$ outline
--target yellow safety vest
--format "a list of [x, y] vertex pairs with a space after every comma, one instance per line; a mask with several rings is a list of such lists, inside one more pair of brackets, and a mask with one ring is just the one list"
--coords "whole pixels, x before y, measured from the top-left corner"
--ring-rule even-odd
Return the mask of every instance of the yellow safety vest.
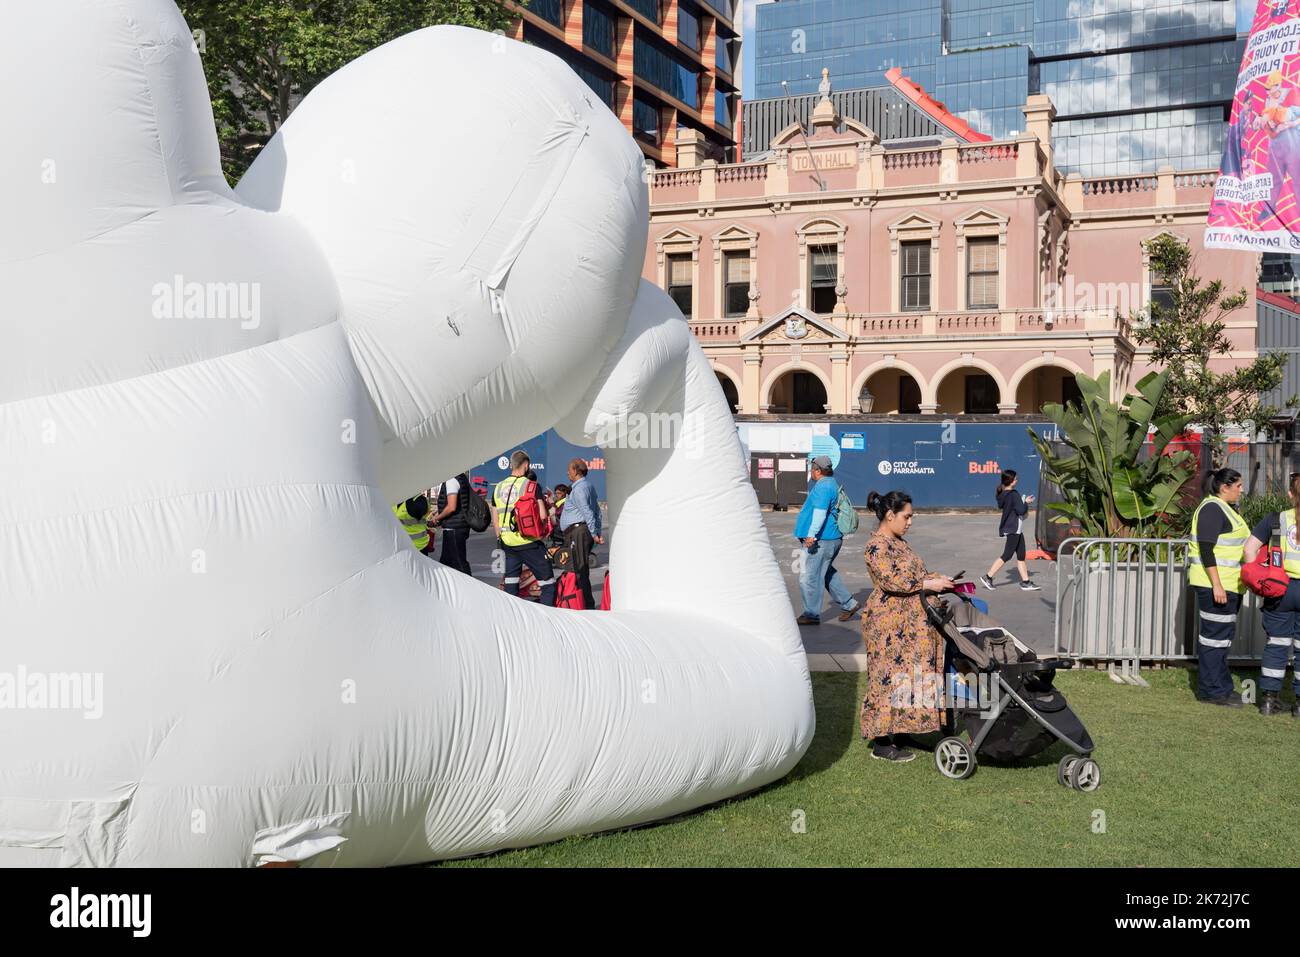
[[511, 529], [514, 507], [529, 480], [522, 476], [512, 476], [501, 481], [495, 487], [493, 504], [499, 510], [498, 519], [502, 544], [509, 546], [524, 546], [536, 541], [521, 534], [517, 531]]
[[[1244, 589], [1241, 580], [1241, 567], [1245, 545], [1250, 533], [1249, 527], [1232, 506], [1216, 496], [1207, 496], [1196, 509], [1192, 521], [1193, 540], [1198, 538], [1196, 532], [1200, 515], [1204, 508], [1212, 502], [1226, 513], [1231, 523], [1230, 528], [1219, 535], [1213, 549], [1220, 581], [1225, 591], [1241, 593]], [[1188, 583], [1193, 586], [1212, 588], [1213, 584], [1201, 561], [1197, 545], [1189, 551]], [[1300, 563], [1297, 567], [1300, 576]]]
[[392, 507], [395, 515], [406, 531], [414, 548], [418, 551], [422, 551], [429, 545], [430, 536], [424, 519], [414, 519], [408, 513], [405, 502]]
[[1294, 544], [1296, 521], [1296, 509], [1279, 512], [1279, 525], [1281, 536], [1281, 545], [1283, 560], [1283, 567], [1289, 577], [1300, 579], [1300, 548]]

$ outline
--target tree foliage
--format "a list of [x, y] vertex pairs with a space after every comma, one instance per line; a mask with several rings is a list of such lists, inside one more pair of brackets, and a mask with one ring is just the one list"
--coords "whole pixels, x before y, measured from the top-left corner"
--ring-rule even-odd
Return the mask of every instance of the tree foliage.
[[[1139, 344], [1151, 347], [1150, 364], [1165, 371], [1168, 379], [1157, 415], [1183, 415], [1203, 426], [1217, 457], [1222, 451], [1223, 434], [1227, 425], [1251, 422], [1262, 428], [1279, 410], [1262, 402], [1261, 396], [1281, 385], [1286, 358], [1280, 352], [1261, 355], [1249, 364], [1218, 373], [1209, 369], [1212, 358], [1229, 356], [1235, 347], [1225, 332], [1227, 316], [1250, 301], [1245, 289], [1227, 295], [1222, 280], [1204, 281], [1193, 272], [1195, 263], [1186, 244], [1165, 233], [1147, 243], [1152, 270], [1170, 286], [1171, 303], [1151, 302], [1148, 316], [1134, 324], [1134, 338]], [[1296, 405], [1294, 396], [1285, 405]]]
[[[1179, 533], [1186, 509], [1181, 497], [1185, 483], [1195, 475], [1195, 457], [1185, 450], [1166, 455], [1168, 445], [1188, 423], [1191, 417], [1158, 412], [1167, 388], [1168, 373], [1148, 373], [1120, 404], [1110, 400], [1110, 372], [1103, 372], [1096, 380], [1079, 373], [1076, 377], [1082, 400], [1065, 405], [1045, 404], [1042, 412], [1060, 427], [1071, 453], [1058, 456], [1031, 427], [1028, 431], [1039, 453], [1045, 475], [1060, 488], [1063, 500], [1047, 506], [1060, 514], [1053, 521], [1076, 524], [1084, 535], [1103, 538], [1166, 537]], [[1153, 426], [1150, 449], [1144, 449]]]
[[[505, 30], [515, 17], [499, 0], [178, 0], [201, 53], [218, 132], [224, 171], [233, 184], [242, 175], [266, 141], [277, 131], [297, 103], [326, 76], [367, 51], [412, 30], [436, 24], [456, 24], [487, 30]], [[428, 90], [428, 96], [455, 96], [458, 90]]]

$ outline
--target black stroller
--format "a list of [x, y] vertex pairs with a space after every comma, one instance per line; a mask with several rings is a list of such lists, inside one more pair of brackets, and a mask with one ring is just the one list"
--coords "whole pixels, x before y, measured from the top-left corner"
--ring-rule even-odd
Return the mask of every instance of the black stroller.
[[[934, 750], [936, 767], [945, 777], [961, 781], [976, 771], [976, 755], [1002, 761], [1024, 759], [1044, 751], [1059, 739], [1075, 753], [1066, 755], [1058, 764], [1058, 782], [1067, 787], [1088, 793], [1100, 787], [1100, 766], [1090, 757], [1095, 745], [1084, 726], [1068, 705], [1064, 695], [1053, 687], [1056, 669], [1072, 667], [1070, 660], [1043, 661], [962, 595], [947, 597], [922, 597], [928, 618], [946, 640], [943, 690], [943, 736]], [[971, 738], [969, 743], [959, 735], [964, 731]]]

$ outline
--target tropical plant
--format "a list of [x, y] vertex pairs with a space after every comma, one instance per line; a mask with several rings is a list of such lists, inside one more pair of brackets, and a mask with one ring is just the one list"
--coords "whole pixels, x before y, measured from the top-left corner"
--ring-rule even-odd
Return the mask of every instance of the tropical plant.
[[[1152, 270], [1168, 288], [1168, 300], [1149, 302], [1145, 315], [1133, 324], [1133, 340], [1150, 349], [1149, 362], [1169, 375], [1157, 414], [1191, 414], [1192, 420], [1202, 426], [1216, 466], [1224, 464], [1224, 433], [1231, 424], [1257, 423], [1261, 428], [1280, 411], [1261, 398], [1281, 386], [1287, 357], [1279, 352], [1262, 353], [1248, 363], [1235, 363], [1219, 372], [1209, 369], [1213, 360], [1228, 361], [1239, 347], [1228, 334], [1226, 320], [1250, 302], [1246, 289], [1230, 292], [1220, 278], [1204, 282], [1195, 272], [1196, 264], [1188, 245], [1168, 234], [1162, 234], [1146, 243]], [[1298, 400], [1293, 396], [1285, 398], [1283, 406], [1293, 408]]]
[[1189, 415], [1157, 414], [1167, 382], [1167, 373], [1149, 373], [1120, 404], [1110, 400], [1110, 372], [1103, 372], [1096, 380], [1082, 374], [1075, 375], [1082, 398], [1064, 405], [1046, 404], [1042, 412], [1059, 426], [1069, 452], [1060, 456], [1030, 428], [1028, 432], [1039, 453], [1046, 478], [1059, 486], [1063, 500], [1046, 506], [1059, 513], [1052, 521], [1076, 525], [1082, 535], [1105, 538], [1150, 537], [1163, 538], [1177, 535], [1185, 524], [1187, 510], [1181, 491], [1195, 472], [1195, 456], [1185, 451], [1167, 453], [1167, 446], [1192, 419]]

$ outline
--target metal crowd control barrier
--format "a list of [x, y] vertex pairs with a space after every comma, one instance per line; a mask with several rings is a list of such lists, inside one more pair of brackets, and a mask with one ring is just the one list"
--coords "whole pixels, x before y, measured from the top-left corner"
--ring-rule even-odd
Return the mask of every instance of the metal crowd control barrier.
[[[1186, 582], [1188, 550], [1196, 545], [1188, 540], [1070, 538], [1059, 547], [1055, 624], [1056, 654], [1072, 658], [1123, 663], [1125, 675], [1135, 674], [1140, 661], [1161, 662], [1195, 660], [1199, 618], [1195, 600]], [[1229, 658], [1240, 661], [1259, 661], [1266, 641], [1259, 620], [1258, 597], [1246, 592]]]

